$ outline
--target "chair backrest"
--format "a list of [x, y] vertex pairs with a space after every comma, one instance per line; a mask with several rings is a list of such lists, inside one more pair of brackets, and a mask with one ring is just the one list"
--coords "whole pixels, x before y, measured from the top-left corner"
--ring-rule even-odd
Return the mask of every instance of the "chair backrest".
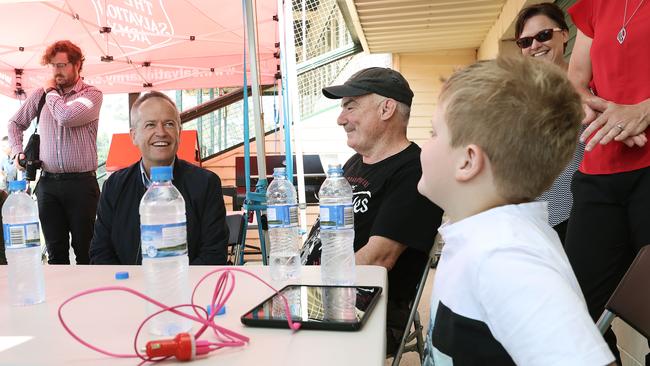
[[229, 236], [228, 245], [240, 245], [243, 237], [244, 219], [243, 214], [231, 214], [226, 216], [226, 221], [229, 231]]
[[606, 305], [606, 308], [615, 314], [644, 336], [650, 339], [650, 286], [647, 281], [650, 277], [650, 245], [643, 246]]
[[[306, 203], [318, 203], [317, 197], [318, 191], [326, 177], [319, 155], [311, 154], [303, 155], [303, 164], [306, 198]], [[241, 196], [245, 195], [246, 178], [244, 170], [244, 156], [237, 156], [235, 159], [235, 185], [237, 190], [237, 194]], [[286, 167], [286, 157], [283, 155], [266, 155], [266, 160], [267, 178], [271, 183], [273, 171], [275, 167]], [[258, 178], [257, 165], [257, 156], [251, 156], [250, 164], [250, 171], [251, 187], [255, 187]], [[296, 158], [294, 154], [293, 159], [293, 179], [294, 185], [297, 185], [297, 179]]]

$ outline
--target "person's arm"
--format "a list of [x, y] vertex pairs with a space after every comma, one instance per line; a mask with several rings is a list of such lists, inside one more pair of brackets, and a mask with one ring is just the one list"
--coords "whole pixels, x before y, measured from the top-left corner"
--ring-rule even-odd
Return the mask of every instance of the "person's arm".
[[200, 216], [201, 235], [198, 256], [190, 263], [193, 265], [222, 265], [226, 264], [227, 258], [227, 244], [229, 236], [228, 228], [226, 222], [226, 211], [219, 177], [212, 173], [205, 189], [204, 200], [203, 205], [204, 209]]
[[592, 40], [578, 29], [577, 32], [574, 45], [569, 63], [568, 74], [569, 79], [583, 99], [591, 97], [594, 97], [590, 90], [589, 85], [592, 79], [592, 67], [590, 55]]
[[380, 236], [372, 236], [369, 239], [367, 244], [355, 253], [355, 263], [358, 265], [376, 265], [385, 267], [389, 271], [391, 270], [404, 250], [406, 250], [407, 246], [396, 241]]
[[50, 111], [58, 124], [64, 127], [75, 127], [87, 124], [98, 119], [103, 99], [102, 92], [93, 87], [89, 87], [82, 90], [78, 93], [70, 100], [66, 102], [63, 97], [58, 94], [55, 90], [48, 92], [46, 98], [46, 106]]
[[22, 170], [24, 169], [18, 164], [18, 158], [24, 158], [23, 151], [23, 132], [28, 129], [32, 121], [36, 116], [39, 100], [43, 94], [40, 89], [30, 95], [12, 118], [8, 122], [7, 128], [8, 132], [8, 141], [11, 148], [11, 156], [17, 169]]
[[577, 284], [568, 263], [549, 263], [532, 249], [514, 244], [493, 252], [476, 265], [472, 288], [475, 296], [478, 300], [485, 315], [485, 321], [496, 340], [500, 342], [517, 365], [607, 365], [615, 359], [590, 316]]
[[421, 174], [418, 160], [407, 165], [394, 174], [385, 188], [384, 196], [373, 224], [367, 244], [356, 252], [355, 259], [357, 264], [369, 264], [380, 265], [391, 270], [402, 253], [409, 247], [422, 251], [422, 256], [426, 258], [433, 244], [436, 233], [442, 217], [442, 211], [418, 192], [417, 187]]
[[617, 104], [592, 95], [589, 89], [589, 84], [592, 78], [592, 67], [590, 55], [592, 40], [578, 29], [569, 67], [568, 77], [582, 97], [586, 115], [582, 123], [588, 125], [580, 137], [581, 142], [587, 141], [585, 148], [588, 152], [598, 144], [606, 144], [612, 141], [620, 141], [631, 147], [635, 145], [642, 146], [648, 141], [644, 132], [650, 123], [650, 99], [634, 105], [627, 105]]
[[111, 185], [112, 181], [110, 177], [104, 184], [98, 205], [97, 215], [94, 227], [94, 232], [89, 251], [90, 261], [91, 264], [121, 264], [115, 250], [111, 236], [111, 230], [113, 222], [113, 217], [114, 211], [110, 199], [114, 193]]

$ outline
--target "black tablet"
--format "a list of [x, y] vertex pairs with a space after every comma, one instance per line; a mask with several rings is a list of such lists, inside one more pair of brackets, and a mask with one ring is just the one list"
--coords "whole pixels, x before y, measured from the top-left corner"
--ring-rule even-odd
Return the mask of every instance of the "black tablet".
[[301, 329], [335, 330], [352, 331], [361, 329], [378, 300], [382, 291], [382, 287], [362, 286], [327, 286], [305, 285], [288, 285], [272, 296], [241, 316], [241, 322], [248, 326], [283, 328], [288, 328], [284, 304], [282, 296], [286, 297], [293, 321], [301, 322]]

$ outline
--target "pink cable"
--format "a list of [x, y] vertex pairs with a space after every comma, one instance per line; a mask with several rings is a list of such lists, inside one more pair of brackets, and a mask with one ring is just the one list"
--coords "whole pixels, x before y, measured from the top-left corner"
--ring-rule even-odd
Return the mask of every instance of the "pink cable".
[[[213, 319], [218, 312], [225, 304], [234, 290], [235, 282], [234, 272], [240, 272], [251, 276], [263, 283], [282, 298], [289, 328], [296, 332], [300, 327], [300, 322], [293, 322], [286, 297], [278, 292], [275, 288], [255, 274], [243, 269], [235, 268], [220, 268], [209, 272], [200, 279], [192, 291], [191, 303], [172, 306], [168, 306], [140, 292], [124, 286], [112, 286], [100, 287], [83, 291], [72, 296], [63, 302], [58, 309], [58, 318], [65, 330], [76, 340], [83, 345], [95, 351], [111, 357], [122, 358], [139, 358], [143, 360], [142, 364], [146, 362], [158, 362], [167, 358], [152, 359], [140, 353], [137, 346], [138, 337], [145, 324], [155, 316], [168, 311], [202, 324], [202, 326], [194, 335], [197, 341], [207, 328], [211, 328], [219, 342], [209, 342], [210, 352], [226, 347], [240, 347], [249, 342], [249, 338], [245, 336], [216, 324]], [[141, 298], [161, 308], [161, 310], [146, 317], [140, 324], [134, 337], [133, 343], [135, 354], [124, 354], [114, 353], [92, 345], [73, 332], [63, 319], [62, 310], [66, 304], [80, 297], [95, 293], [109, 291], [123, 291]], [[212, 311], [209, 315], [206, 309], [194, 304], [194, 297], [199, 286], [209, 277], [219, 272], [223, 272], [216, 282], [211, 302]], [[192, 307], [196, 316], [177, 310], [183, 307]], [[199, 309], [205, 314], [205, 318], [200, 314]]]

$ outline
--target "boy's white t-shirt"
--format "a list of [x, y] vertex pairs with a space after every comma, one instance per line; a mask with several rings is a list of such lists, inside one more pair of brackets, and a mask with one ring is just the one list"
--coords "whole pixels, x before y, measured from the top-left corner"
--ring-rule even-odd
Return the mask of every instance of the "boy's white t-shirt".
[[443, 225], [439, 230], [445, 243], [436, 272], [431, 305], [431, 321], [427, 344], [427, 358], [425, 365], [433, 360], [436, 366], [457, 365], [547, 365], [595, 366], [609, 364], [615, 360], [589, 315], [582, 293], [557, 235], [547, 222], [546, 201], [522, 204], [501, 206], [448, 225]]

